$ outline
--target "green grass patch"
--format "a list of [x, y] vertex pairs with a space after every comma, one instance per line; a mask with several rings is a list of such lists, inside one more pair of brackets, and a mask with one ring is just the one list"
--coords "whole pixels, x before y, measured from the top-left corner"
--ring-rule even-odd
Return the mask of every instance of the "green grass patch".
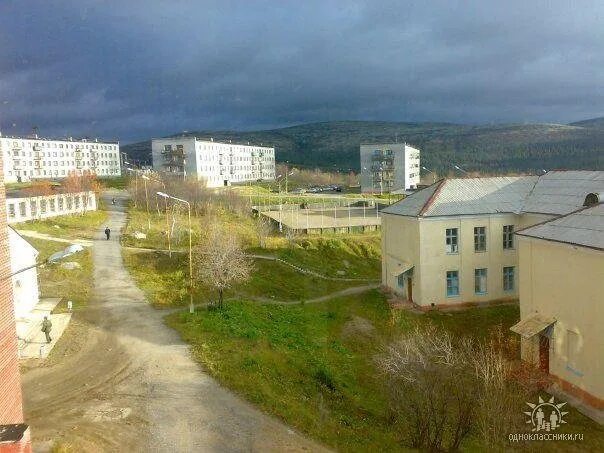
[[[357, 285], [355, 282], [337, 281], [328, 280], [300, 273], [289, 266], [275, 261], [260, 259], [254, 259], [254, 272], [250, 280], [225, 292], [225, 297], [254, 297], [269, 301], [299, 301], [312, 299]], [[138, 284], [146, 293], [150, 301], [157, 307], [176, 306], [188, 303], [188, 294], [186, 290], [188, 283], [188, 255], [184, 253], [174, 254], [171, 259], [166, 252], [140, 252], [124, 249], [123, 254], [125, 264]], [[202, 282], [198, 282], [193, 295], [196, 303], [201, 303], [216, 299], [216, 294]]]
[[84, 214], [77, 214], [60, 216], [48, 219], [25, 222], [15, 225], [16, 230], [30, 230], [56, 237], [71, 239], [75, 238], [84, 239], [92, 239], [100, 227], [106, 223], [107, 219], [107, 212], [103, 210], [88, 211]]
[[98, 178], [104, 188], [120, 189], [126, 189], [128, 182], [128, 177], [124, 176], [118, 176], [120, 177], [102, 178]]
[[[91, 248], [86, 248], [81, 252], [73, 255], [60, 262], [53, 264], [46, 264], [38, 268], [38, 275], [41, 297], [62, 297], [61, 303], [55, 308], [55, 312], [65, 312], [67, 300], [72, 300], [74, 311], [81, 310], [87, 306], [92, 295], [93, 287], [93, 261]], [[26, 238], [39, 252], [38, 262], [43, 262], [52, 254], [65, 248], [68, 244], [60, 242], [31, 238]], [[80, 268], [70, 270], [62, 268], [60, 263], [74, 262], [79, 264]]]

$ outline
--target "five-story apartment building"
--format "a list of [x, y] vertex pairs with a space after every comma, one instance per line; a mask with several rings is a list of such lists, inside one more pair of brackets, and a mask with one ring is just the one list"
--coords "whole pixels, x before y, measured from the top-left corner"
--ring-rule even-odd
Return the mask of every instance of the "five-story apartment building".
[[66, 178], [70, 173], [81, 174], [87, 171], [101, 177], [116, 177], [121, 175], [119, 143], [105, 142], [83, 139], [78, 140], [70, 138], [66, 139], [49, 139], [41, 138], [35, 135], [28, 137], [4, 137], [0, 135], [0, 152], [4, 165], [4, 178], [6, 182], [25, 182], [36, 179]]
[[156, 139], [152, 139], [152, 154], [154, 170], [161, 173], [165, 172], [184, 177], [193, 177], [206, 182], [207, 187], [219, 187], [247, 181], [270, 180], [275, 179], [275, 153], [274, 148], [254, 145], [246, 145], [231, 143], [221, 143], [210, 140], [199, 139], [191, 136]]

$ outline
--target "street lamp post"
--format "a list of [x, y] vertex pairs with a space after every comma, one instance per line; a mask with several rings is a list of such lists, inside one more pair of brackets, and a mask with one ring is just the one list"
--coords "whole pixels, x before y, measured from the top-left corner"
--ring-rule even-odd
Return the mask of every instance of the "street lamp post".
[[193, 275], [192, 252], [192, 236], [191, 213], [191, 207], [190, 203], [186, 200], [171, 196], [163, 192], [157, 192], [157, 196], [158, 195], [166, 199], [170, 199], [187, 205], [188, 211], [189, 242], [189, 296], [190, 302], [189, 307], [189, 311], [191, 314], [194, 313], [193, 297]]
[[436, 181], [436, 173], [434, 171], [430, 170], [424, 166], [421, 167], [421, 168], [426, 171], [432, 174], [433, 176], [433, 185]]
[[454, 164], [453, 167], [454, 168], [459, 171], [467, 175], [469, 175], [469, 173], [458, 165], [456, 164]]
[[138, 173], [136, 170], [128, 168], [127, 171], [134, 173], [135, 177], [135, 192], [134, 203], [134, 207], [137, 207], [138, 187]]
[[147, 187], [147, 180], [151, 179], [147, 176], [143, 174], [141, 177], [143, 179], [144, 183], [145, 193], [146, 205], [146, 209], [148, 224], [148, 229], [150, 232], [150, 222], [149, 207], [149, 203]]

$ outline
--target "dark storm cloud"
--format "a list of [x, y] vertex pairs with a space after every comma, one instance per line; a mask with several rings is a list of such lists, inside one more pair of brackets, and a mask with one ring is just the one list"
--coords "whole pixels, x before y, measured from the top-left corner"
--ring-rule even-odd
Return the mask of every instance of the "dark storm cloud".
[[35, 124], [46, 135], [88, 135], [129, 140], [193, 129], [245, 129], [340, 119], [370, 119], [410, 121], [499, 122], [540, 121], [563, 122], [603, 115], [604, 52], [604, 7], [601, 2], [451, 1], [238, 1], [39, 1], [5, 1], [0, 4], [0, 127], [4, 133], [25, 133]]

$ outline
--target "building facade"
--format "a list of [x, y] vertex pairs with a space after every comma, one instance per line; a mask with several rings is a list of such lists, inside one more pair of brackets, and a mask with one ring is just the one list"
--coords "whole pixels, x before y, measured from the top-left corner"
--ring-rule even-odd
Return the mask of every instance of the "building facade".
[[274, 148], [261, 146], [214, 142], [213, 140], [202, 140], [195, 137], [173, 137], [175, 138], [152, 139], [152, 154], [154, 170], [160, 173], [168, 173], [185, 178], [192, 177], [205, 182], [208, 187], [221, 187], [242, 182], [275, 179], [275, 153]]
[[382, 211], [382, 283], [393, 292], [425, 309], [438, 306], [467, 305], [498, 301], [516, 300], [518, 296], [518, 249], [514, 233], [520, 229], [564, 215], [581, 207], [586, 193], [604, 191], [604, 172], [557, 171], [541, 176], [474, 178], [442, 180], [405, 198]]
[[41, 138], [34, 136], [25, 138], [21, 137], [8, 137], [0, 135], [0, 152], [4, 165], [3, 173], [5, 181], [9, 183], [30, 181], [34, 179], [52, 179], [65, 178], [71, 173], [79, 175], [89, 172], [101, 177], [117, 177], [121, 175], [119, 143], [100, 142], [95, 140], [76, 140], [72, 139], [56, 140]]
[[[20, 374], [12, 288], [12, 282], [10, 278], [0, 278], [0, 444], [3, 448], [26, 452], [31, 451], [28, 427], [24, 423]], [[0, 162], [0, 276], [9, 276], [11, 272], [10, 250], [5, 211], [6, 207], [4, 185], [2, 179], [2, 162]]]
[[519, 249], [520, 322], [511, 329], [521, 335], [522, 359], [537, 366], [543, 371], [553, 376], [563, 390], [581, 399], [586, 403], [600, 410], [604, 409], [604, 364], [601, 359], [604, 355], [604, 338], [601, 333], [604, 320], [604, 204], [599, 202], [568, 215], [521, 230], [517, 233]]
[[361, 190], [365, 193], [386, 193], [394, 191], [415, 189], [420, 182], [420, 151], [404, 143], [394, 143], [390, 144], [360, 144], [360, 161], [361, 169], [360, 178]]
[[[9, 227], [8, 232], [11, 263], [11, 273], [15, 274], [11, 277], [15, 317], [17, 319], [22, 318], [32, 311], [39, 300], [38, 273], [35, 266], [39, 252], [24, 238], [16, 232], [13, 228]], [[29, 267], [30, 268], [22, 272], [17, 273], [16, 272]]]
[[9, 192], [6, 201], [6, 210], [7, 220], [9, 224], [13, 224], [33, 220], [40, 220], [65, 215], [83, 213], [89, 211], [93, 211], [97, 209], [96, 196], [94, 192], [62, 193], [58, 193], [50, 195], [40, 195], [40, 196], [25, 194], [21, 191]]

